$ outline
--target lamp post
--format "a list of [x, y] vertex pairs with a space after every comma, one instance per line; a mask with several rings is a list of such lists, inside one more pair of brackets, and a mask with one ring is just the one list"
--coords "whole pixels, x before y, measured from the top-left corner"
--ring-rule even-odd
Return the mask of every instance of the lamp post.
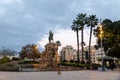
[[100, 32], [100, 36], [99, 34], [101, 42], [100, 44], [101, 44], [101, 57], [102, 67], [102, 71], [105, 71], [104, 66], [103, 53], [103, 48], [102, 47], [103, 47], [102, 43], [103, 35], [103, 28], [101, 24], [99, 27]]

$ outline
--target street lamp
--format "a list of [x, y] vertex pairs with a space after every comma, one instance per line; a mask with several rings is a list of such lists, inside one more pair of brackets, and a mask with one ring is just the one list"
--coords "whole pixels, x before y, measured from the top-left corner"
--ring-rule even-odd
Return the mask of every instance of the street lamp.
[[100, 33], [99, 38], [100, 36], [101, 43], [101, 57], [102, 67], [102, 71], [106, 70], [104, 69], [104, 65], [103, 54], [103, 48], [102, 47], [103, 47], [102, 43], [103, 33], [103, 28], [101, 24], [99, 27]]

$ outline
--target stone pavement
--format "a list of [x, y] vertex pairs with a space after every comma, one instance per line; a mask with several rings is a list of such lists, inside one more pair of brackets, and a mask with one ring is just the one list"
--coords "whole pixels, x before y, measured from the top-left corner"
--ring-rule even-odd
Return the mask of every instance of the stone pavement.
[[33, 72], [0, 72], [0, 80], [120, 80], [120, 72], [118, 71], [103, 71], [105, 72], [99, 71], [83, 70], [81, 71], [62, 71], [60, 75], [59, 73], [59, 76], [57, 71], [49, 71]]

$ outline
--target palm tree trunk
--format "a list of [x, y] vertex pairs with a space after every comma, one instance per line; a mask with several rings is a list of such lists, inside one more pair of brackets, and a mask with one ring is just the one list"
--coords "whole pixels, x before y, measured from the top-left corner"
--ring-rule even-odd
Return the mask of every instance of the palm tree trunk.
[[77, 56], [78, 62], [80, 62], [79, 55], [79, 37], [78, 30], [76, 31], [77, 39]]
[[81, 34], [81, 43], [82, 55], [82, 63], [84, 62], [84, 58], [83, 55], [84, 57], [83, 50], [83, 38], [84, 40], [83, 33], [83, 29], [82, 27]]
[[89, 52], [88, 50], [89, 54], [89, 62], [91, 65], [91, 44], [92, 32], [92, 26], [90, 27], [90, 31], [89, 44]]

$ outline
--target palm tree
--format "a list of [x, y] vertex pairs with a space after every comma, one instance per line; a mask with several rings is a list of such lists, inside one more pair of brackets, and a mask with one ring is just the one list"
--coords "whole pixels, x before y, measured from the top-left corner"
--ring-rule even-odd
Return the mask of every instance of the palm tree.
[[82, 54], [82, 63], [84, 59], [83, 58], [83, 47], [84, 43], [83, 38], [84, 38], [83, 35], [83, 30], [86, 23], [86, 14], [80, 13], [82, 14], [78, 14], [76, 18], [73, 22], [73, 25], [71, 26], [72, 28], [72, 30], [76, 31], [77, 39], [77, 45], [78, 51], [77, 49], [78, 57], [78, 62], [80, 62], [79, 57], [79, 34], [78, 33], [80, 29], [81, 31], [81, 40]]
[[98, 24], [98, 18], [96, 18], [96, 15], [89, 15], [89, 17], [87, 19], [87, 26], [90, 27], [90, 31], [89, 44], [89, 51], [88, 49], [89, 57], [89, 63], [91, 63], [91, 52], [90, 54], [91, 50], [91, 41], [93, 28], [94, 27]]
[[79, 30], [80, 30], [78, 25], [79, 25], [74, 19], [73, 23], [72, 27], [71, 25], [72, 30], [76, 32], [77, 40], [77, 56], [78, 62], [80, 62], [79, 55]]

